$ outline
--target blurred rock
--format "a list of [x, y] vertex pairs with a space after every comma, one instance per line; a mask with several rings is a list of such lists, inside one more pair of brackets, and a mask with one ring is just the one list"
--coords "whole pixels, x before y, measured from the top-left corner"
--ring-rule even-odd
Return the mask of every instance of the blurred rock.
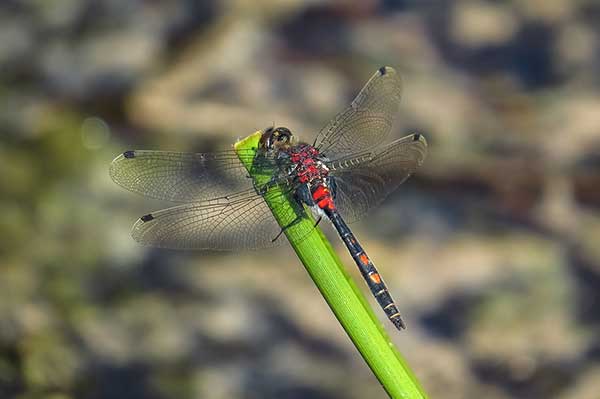
[[[465, 398], [554, 397], [564, 399], [593, 398], [598, 390], [600, 271], [599, 163], [600, 133], [598, 58], [600, 9], [595, 1], [465, 1], [440, 3], [383, 1], [353, 2], [141, 1], [6, 0], [0, 8], [0, 241], [0, 397], [103, 398], [361, 398], [385, 395], [289, 247], [246, 254], [194, 253], [141, 248], [129, 238], [130, 225], [138, 216], [164, 206], [120, 190], [109, 179], [106, 168], [115, 155], [133, 147], [204, 152], [227, 148], [238, 138], [273, 124], [287, 126], [308, 142], [328, 120], [345, 107], [380, 65], [393, 65], [403, 76], [404, 94], [398, 125], [389, 140], [417, 131], [428, 137], [429, 155], [421, 170], [354, 229], [383, 274], [408, 324], [408, 331], [391, 335], [432, 397]], [[362, 291], [368, 292], [337, 236], [331, 239]]]

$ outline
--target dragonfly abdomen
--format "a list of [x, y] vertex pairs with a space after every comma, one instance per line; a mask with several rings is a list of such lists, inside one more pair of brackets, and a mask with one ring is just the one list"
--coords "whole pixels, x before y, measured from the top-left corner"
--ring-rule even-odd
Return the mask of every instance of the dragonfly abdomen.
[[314, 202], [319, 208], [324, 210], [327, 209], [333, 211], [336, 209], [335, 206], [330, 189], [326, 185], [322, 184], [318, 184], [312, 191], [312, 198]]
[[368, 256], [356, 238], [337, 211], [334, 209], [322, 208], [325, 212], [338, 232], [338, 233], [345, 244], [371, 291], [389, 319], [398, 330], [404, 329], [405, 325], [397, 307], [377, 269]]

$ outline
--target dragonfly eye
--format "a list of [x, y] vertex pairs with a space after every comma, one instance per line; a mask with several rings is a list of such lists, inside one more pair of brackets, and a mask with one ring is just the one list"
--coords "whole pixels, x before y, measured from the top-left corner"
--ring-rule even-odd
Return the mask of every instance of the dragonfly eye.
[[292, 134], [290, 130], [284, 127], [279, 127], [274, 131], [273, 135], [274, 139], [279, 142], [284, 144], [290, 142], [291, 140]]
[[290, 130], [284, 127], [279, 127], [275, 129], [271, 128], [266, 129], [262, 135], [259, 144], [260, 147], [267, 150], [272, 149], [276, 149], [283, 146], [287, 146], [293, 143], [294, 139], [293, 135]]

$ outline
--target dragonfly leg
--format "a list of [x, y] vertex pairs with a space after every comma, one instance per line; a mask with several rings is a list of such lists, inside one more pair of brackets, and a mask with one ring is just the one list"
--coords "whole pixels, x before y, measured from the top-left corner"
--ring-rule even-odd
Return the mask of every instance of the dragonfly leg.
[[274, 242], [289, 228], [298, 223], [302, 220], [303, 217], [301, 216], [297, 216], [294, 220], [287, 225], [283, 227], [282, 228], [275, 238], [272, 239], [272, 242]]
[[322, 216], [319, 216], [319, 217], [315, 223], [314, 226], [316, 228], [322, 220], [323, 219]]
[[273, 238], [271, 242], [273, 242], [273, 243], [284, 233], [285, 229], [286, 228], [282, 228], [278, 234]]

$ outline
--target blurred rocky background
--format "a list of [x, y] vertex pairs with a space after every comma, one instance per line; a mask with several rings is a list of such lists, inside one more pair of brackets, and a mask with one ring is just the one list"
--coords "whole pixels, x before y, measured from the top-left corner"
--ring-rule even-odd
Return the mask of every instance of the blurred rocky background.
[[[432, 398], [600, 398], [600, 3], [594, 0], [430, 1], [314, 1], [2, 0], [0, 12], [0, 398], [209, 398], [384, 398], [385, 393], [349, 341], [289, 247], [246, 253], [177, 252], [139, 247], [128, 235], [134, 219], [163, 205], [122, 190], [109, 180], [107, 169], [112, 158], [126, 149], [209, 151], [230, 146], [236, 139], [273, 124], [287, 126], [309, 141], [326, 121], [344, 108], [379, 65], [393, 65], [404, 77], [405, 92], [396, 138], [417, 131], [427, 136], [431, 151], [422, 169], [354, 229], [385, 277], [404, 314], [409, 330], [398, 334], [385, 320], [384, 324]], [[335, 244], [360, 287], [368, 292], [338, 239]]]

